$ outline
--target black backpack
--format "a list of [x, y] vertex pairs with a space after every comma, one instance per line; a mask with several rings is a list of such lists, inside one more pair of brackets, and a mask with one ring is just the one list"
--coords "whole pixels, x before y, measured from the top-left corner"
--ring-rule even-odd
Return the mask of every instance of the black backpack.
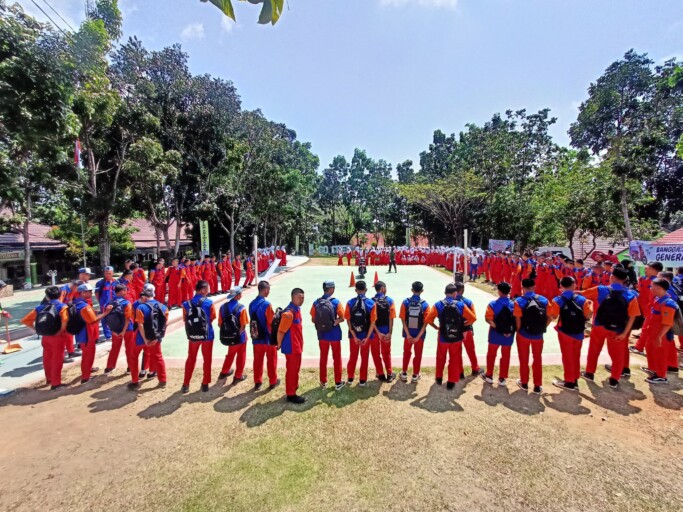
[[424, 321], [424, 312], [423, 305], [425, 301], [423, 300], [416, 301], [411, 299], [406, 310], [406, 323], [409, 329], [414, 330], [419, 330], [423, 327]]
[[116, 299], [111, 304], [113, 307], [109, 314], [105, 317], [105, 321], [111, 331], [117, 334], [123, 330], [126, 319], [121, 299]]
[[390, 323], [390, 311], [391, 305], [386, 297], [383, 297], [375, 299], [376, 315], [377, 313], [376, 325], [379, 327], [388, 327]]
[[140, 304], [139, 308], [147, 306], [150, 309], [149, 314], [144, 317], [143, 327], [144, 335], [147, 340], [155, 340], [159, 341], [163, 339], [166, 330], [167, 320], [165, 315], [159, 303], [156, 302], [151, 304], [146, 303], [144, 304]]
[[262, 326], [258, 318], [258, 309], [262, 307], [265, 303], [265, 300], [257, 306], [256, 310], [252, 311], [250, 309], [250, 323], [249, 327], [252, 340], [269, 340], [266, 328]]
[[329, 332], [335, 327], [336, 313], [335, 309], [332, 303], [329, 299], [321, 298], [317, 301], [315, 308], [315, 315], [314, 322], [316, 330], [320, 333]]
[[277, 341], [277, 336], [282, 317], [283, 309], [278, 307], [275, 312], [273, 318], [271, 325], [270, 343], [268, 343], [272, 346], [277, 346], [278, 342]]
[[596, 316], [596, 320], [607, 329], [614, 332], [622, 332], [625, 328], [628, 322], [628, 303], [623, 293], [610, 287], [609, 293], [599, 306]]
[[502, 335], [509, 335], [513, 334], [516, 330], [516, 325], [513, 313], [511, 309], [506, 305], [495, 315], [494, 320], [496, 326], [495, 331]]
[[86, 326], [85, 322], [82, 317], [75, 304], [69, 306], [69, 317], [66, 328], [67, 333], [72, 335], [76, 335]]
[[350, 314], [350, 325], [352, 330], [357, 333], [367, 332], [370, 324], [369, 318], [369, 314], [366, 307], [364, 299], [357, 297]]
[[35, 329], [37, 334], [41, 336], [55, 336], [60, 332], [62, 325], [61, 318], [55, 304], [49, 303], [42, 308], [37, 314], [35, 322]]
[[562, 332], [572, 335], [583, 334], [585, 329], [585, 316], [582, 308], [575, 300], [575, 295], [571, 299], [563, 301], [563, 305], [560, 309], [560, 318], [561, 324], [560, 328]]
[[225, 304], [222, 308], [221, 312], [222, 322], [220, 330], [220, 340], [223, 345], [232, 346], [239, 344], [241, 337], [240, 328], [239, 313], [241, 310], [241, 306], [236, 306], [231, 313], [228, 309], [228, 304]]
[[189, 308], [186, 315], [185, 326], [186, 334], [189, 341], [200, 341], [207, 340], [209, 335], [209, 320], [203, 307], [203, 303], [207, 300], [206, 297], [202, 297], [195, 305], [192, 301], [188, 301]]
[[458, 304], [454, 301], [450, 301], [442, 300], [443, 308], [439, 316], [439, 330], [441, 341], [449, 343], [458, 342], [464, 340], [464, 320], [458, 308]]
[[521, 323], [522, 329], [532, 335], [539, 335], [546, 332], [547, 322], [547, 308], [540, 303], [538, 295], [534, 295], [528, 300], [527, 304], [522, 313], [522, 321]]

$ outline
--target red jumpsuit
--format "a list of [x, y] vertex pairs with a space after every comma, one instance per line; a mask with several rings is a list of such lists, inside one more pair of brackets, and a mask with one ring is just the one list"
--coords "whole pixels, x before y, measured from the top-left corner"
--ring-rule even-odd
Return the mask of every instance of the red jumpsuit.
[[181, 306], [181, 289], [182, 281], [185, 277], [185, 270], [177, 266], [172, 266], [167, 269], [166, 276], [168, 280], [168, 286], [169, 290], [168, 297], [168, 307]]
[[238, 287], [241, 277], [241, 262], [239, 258], [240, 257], [236, 257], [232, 264], [233, 268], [234, 282], [236, 287], [237, 285]]

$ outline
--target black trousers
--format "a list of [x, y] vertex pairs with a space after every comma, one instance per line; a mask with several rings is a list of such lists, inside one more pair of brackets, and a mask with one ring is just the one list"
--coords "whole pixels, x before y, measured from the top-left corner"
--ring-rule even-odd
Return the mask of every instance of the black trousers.
[[388, 271], [391, 272], [392, 266], [393, 266], [395, 272], [397, 272], [396, 262], [390, 262]]

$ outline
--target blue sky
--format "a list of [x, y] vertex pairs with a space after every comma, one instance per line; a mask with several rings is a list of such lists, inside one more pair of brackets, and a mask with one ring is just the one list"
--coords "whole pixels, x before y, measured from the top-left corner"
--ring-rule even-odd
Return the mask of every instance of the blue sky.
[[[269, 119], [285, 123], [296, 131], [300, 139], [309, 141], [325, 167], [337, 153], [350, 157], [355, 147], [363, 148], [375, 159], [383, 158], [394, 165], [410, 158], [417, 165], [420, 152], [427, 149], [435, 128], [449, 133], [461, 131], [467, 122], [484, 123], [494, 112], [524, 108], [531, 112], [548, 106], [559, 120], [552, 132], [557, 143], [568, 144], [567, 129], [576, 116], [578, 104], [586, 97], [587, 85], [630, 48], [647, 53], [657, 62], [673, 56], [683, 60], [683, 1], [675, 0], [288, 0], [289, 6], [276, 27], [256, 25], [259, 8], [237, 1], [237, 24], [228, 20], [214, 7], [196, 0], [119, 0], [124, 16], [124, 38], [135, 34], [151, 50], [179, 42], [189, 54], [191, 71], [223, 77], [234, 81], [246, 109], [260, 108]], [[83, 17], [83, 0], [47, 0], [74, 27]], [[44, 19], [30, 0], [18, 0], [26, 9]], [[53, 16], [43, 0], [34, 0]]]

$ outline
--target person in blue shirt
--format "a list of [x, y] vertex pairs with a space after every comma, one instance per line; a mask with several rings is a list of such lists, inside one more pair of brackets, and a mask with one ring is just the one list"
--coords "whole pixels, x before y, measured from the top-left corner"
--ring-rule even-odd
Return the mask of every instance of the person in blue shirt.
[[228, 302], [222, 305], [219, 311], [218, 320], [219, 328], [229, 315], [234, 315], [238, 318], [239, 330], [239, 343], [229, 346], [221, 372], [217, 380], [224, 380], [231, 374], [233, 361], [235, 361], [235, 376], [233, 379], [233, 385], [247, 379], [244, 371], [246, 360], [247, 332], [246, 331], [249, 323], [247, 308], [238, 301], [242, 298], [242, 287], [238, 286], [234, 286], [227, 295]]
[[506, 387], [509, 368], [511, 347], [514, 341], [515, 324], [514, 317], [514, 303], [510, 298], [511, 287], [509, 283], [502, 281], [497, 286], [498, 298], [488, 304], [485, 319], [489, 326], [487, 361], [486, 371], [481, 377], [489, 384], [493, 384], [493, 376], [498, 349], [500, 348], [501, 354], [498, 384]]
[[[353, 383], [355, 376], [355, 371], [359, 353], [361, 358], [360, 371], [360, 377], [359, 386], [366, 387], [369, 360], [370, 340], [370, 335], [374, 330], [375, 316], [375, 304], [373, 300], [366, 297], [367, 287], [365, 281], [360, 280], [356, 282], [355, 291], [357, 296], [347, 302], [345, 312], [345, 318], [349, 325], [349, 331], [348, 335], [349, 339], [350, 353], [349, 360], [347, 364], [347, 382], [349, 385]], [[364, 318], [362, 322], [356, 323], [356, 313], [362, 310], [360, 307], [356, 307], [357, 301], [362, 301], [364, 308]]]
[[274, 311], [271, 303], [267, 300], [270, 290], [270, 282], [261, 279], [258, 283], [258, 295], [249, 305], [250, 328], [252, 337], [254, 355], [253, 366], [255, 390], [260, 390], [262, 386], [264, 359], [266, 360], [267, 370], [269, 381], [269, 389], [273, 389], [281, 383], [277, 373], [277, 360], [278, 356], [277, 345], [271, 344], [272, 326]]
[[[116, 283], [113, 276], [115, 270], [110, 266], [106, 266], [104, 269], [104, 278], [97, 282], [95, 288], [95, 294], [99, 304], [100, 312], [103, 312], [108, 304], [115, 299], [115, 292], [114, 288]], [[102, 320], [101, 325], [105, 341], [111, 341], [112, 337], [111, 331], [106, 322]]]
[[677, 268], [677, 272], [673, 279], [673, 284], [674, 284], [680, 288], [683, 288], [683, 266]]
[[542, 393], [542, 353], [544, 341], [544, 334], [550, 321], [548, 313], [548, 299], [535, 293], [535, 281], [529, 277], [522, 280], [523, 295], [515, 300], [513, 313], [516, 321], [516, 337], [520, 366], [520, 377], [517, 381], [517, 385], [524, 390], [528, 390], [529, 372], [529, 356], [531, 351], [533, 355], [532, 367], [533, 371], [534, 393], [538, 394]]
[[[471, 368], [471, 375], [474, 376], [481, 375], [483, 372], [478, 363], [475, 346], [473, 325], [465, 325], [465, 332], [463, 346], [468, 356]], [[464, 293], [465, 287], [464, 283], [459, 282], [455, 283], [457, 292], [456, 296], [456, 300], [464, 302], [467, 307], [473, 312], [476, 318], [476, 311], [473, 301], [463, 295]], [[462, 373], [459, 378], [464, 380], [465, 376], [464, 373]]]
[[163, 315], [168, 319], [168, 308], [164, 305], [154, 299], [155, 295], [155, 288], [151, 285], [143, 288], [135, 314], [135, 318], [137, 326], [137, 331], [135, 341], [135, 352], [131, 361], [131, 374], [132, 382], [128, 384], [129, 388], [135, 390], [140, 388], [139, 377], [137, 366], [137, 362], [140, 352], [144, 351], [145, 357], [149, 360], [150, 366], [157, 375], [159, 380], [158, 387], [162, 388], [166, 386], [166, 371], [161, 346], [163, 338], [155, 339], [148, 339], [145, 334], [144, 327], [145, 320], [149, 318], [153, 308], [159, 307]]
[[386, 295], [387, 291], [386, 284], [382, 281], [378, 281], [375, 285], [376, 295], [372, 298], [375, 302], [376, 321], [375, 322], [375, 330], [371, 335], [370, 342], [371, 346], [370, 348], [376, 371], [376, 376], [380, 381], [393, 382], [395, 375], [392, 368], [391, 355], [391, 342], [394, 320], [396, 316], [395, 304], [393, 299]]
[[321, 301], [329, 302], [329, 306], [324, 305], [333, 311], [333, 321], [330, 329], [326, 330], [316, 330], [319, 342], [320, 352], [319, 372], [320, 380], [320, 384], [322, 388], [327, 387], [328, 377], [328, 373], [327, 364], [329, 351], [332, 351], [335, 390], [339, 390], [343, 388], [345, 384], [342, 378], [342, 363], [341, 344], [342, 332], [340, 324], [344, 322], [344, 309], [340, 301], [332, 296], [335, 291], [335, 282], [326, 280], [323, 284], [323, 296], [313, 302], [310, 312], [313, 324], [316, 324], [316, 316], [318, 313], [318, 307]]
[[[667, 345], [666, 357], [667, 363], [667, 373], [677, 374], [679, 369], [678, 356], [678, 351], [675, 342]], [[667, 297], [672, 300], [675, 304], [679, 305], [679, 298], [677, 291], [674, 287], [674, 283], [675, 275], [670, 271], [662, 271], [658, 273], [657, 278], [664, 279], [669, 283], [669, 287], [667, 290]], [[679, 343], [683, 344], [683, 336], [678, 335]], [[672, 334], [672, 340], [673, 338], [673, 332]]]
[[400, 377], [403, 382], [407, 382], [408, 376], [407, 372], [414, 349], [412, 383], [417, 383], [421, 376], [420, 372], [422, 356], [426, 334], [426, 328], [428, 324], [426, 320], [429, 308], [429, 304], [421, 298], [424, 288], [423, 283], [416, 281], [411, 286], [412, 295], [402, 302], [399, 316], [402, 322], [402, 335], [404, 339], [404, 344], [402, 370]]
[[195, 286], [195, 294], [193, 298], [182, 303], [183, 313], [183, 320], [188, 331], [187, 319], [191, 308], [199, 305], [203, 311], [205, 316], [206, 322], [205, 326], [207, 335], [204, 339], [189, 339], [188, 356], [185, 365], [184, 380], [181, 389], [181, 393], [185, 394], [189, 392], [189, 386], [195, 367], [198, 353], [201, 348], [203, 360], [203, 377], [201, 387], [201, 392], [208, 392], [211, 381], [211, 370], [214, 335], [213, 322], [216, 318], [216, 313], [212, 300], [208, 298], [210, 286], [207, 280], [199, 280]]

